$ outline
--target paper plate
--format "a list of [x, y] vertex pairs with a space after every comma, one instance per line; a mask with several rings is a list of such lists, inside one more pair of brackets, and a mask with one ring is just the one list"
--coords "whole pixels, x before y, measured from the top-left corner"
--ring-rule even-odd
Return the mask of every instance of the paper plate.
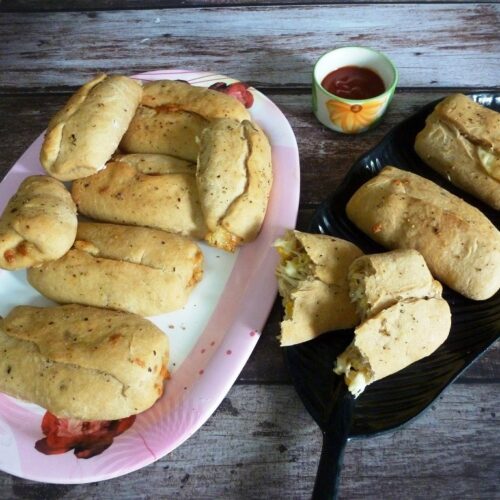
[[[42, 408], [0, 394], [0, 470], [31, 480], [54, 483], [81, 483], [99, 481], [122, 475], [146, 466], [170, 452], [192, 435], [212, 414], [232, 386], [254, 348], [276, 296], [277, 284], [274, 275], [277, 256], [271, 244], [287, 228], [294, 227], [298, 210], [300, 179], [298, 150], [293, 132], [287, 120], [278, 107], [257, 90], [250, 88], [255, 100], [249, 110], [253, 118], [263, 129], [271, 142], [274, 178], [268, 209], [261, 233], [255, 241], [230, 254], [201, 244], [205, 259], [204, 277], [182, 310], [149, 318], [169, 336], [171, 348], [170, 370], [172, 378], [167, 382], [164, 395], [150, 410], [138, 415], [132, 427], [116, 438], [111, 446], [102, 453], [89, 459], [79, 459], [71, 451], [57, 455], [45, 455], [34, 449], [35, 442], [44, 437], [41, 430]], [[4, 316], [16, 305], [54, 305], [27, 284], [25, 271], [12, 272], [0, 271], [0, 315]], [[44, 173], [38, 159], [43, 133], [19, 159], [0, 184], [0, 212], [26, 176]], [[218, 82], [232, 83], [236, 80], [214, 73], [173, 70], [160, 70], [134, 76], [140, 80], [181, 79], [195, 85], [207, 87]]]

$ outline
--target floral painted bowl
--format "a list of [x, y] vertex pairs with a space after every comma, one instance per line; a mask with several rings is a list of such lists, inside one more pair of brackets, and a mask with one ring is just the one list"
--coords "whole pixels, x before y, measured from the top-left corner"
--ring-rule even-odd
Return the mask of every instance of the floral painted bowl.
[[[318, 120], [327, 127], [338, 132], [352, 134], [363, 132], [376, 125], [385, 112], [393, 96], [398, 80], [398, 71], [388, 57], [381, 53], [364, 47], [344, 47], [327, 52], [319, 58], [313, 69], [312, 98], [313, 111]], [[328, 91], [322, 84], [325, 77], [333, 71], [347, 66], [352, 66], [369, 69], [380, 77], [384, 85], [385, 91], [378, 95], [365, 99], [352, 99], [338, 96]]]

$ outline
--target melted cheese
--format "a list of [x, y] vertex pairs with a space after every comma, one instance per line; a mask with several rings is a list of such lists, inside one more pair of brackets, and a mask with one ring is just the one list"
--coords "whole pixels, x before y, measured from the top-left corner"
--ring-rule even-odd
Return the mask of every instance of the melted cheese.
[[477, 154], [480, 162], [482, 166], [489, 176], [499, 181], [500, 181], [500, 157], [494, 153], [483, 148], [477, 145]]

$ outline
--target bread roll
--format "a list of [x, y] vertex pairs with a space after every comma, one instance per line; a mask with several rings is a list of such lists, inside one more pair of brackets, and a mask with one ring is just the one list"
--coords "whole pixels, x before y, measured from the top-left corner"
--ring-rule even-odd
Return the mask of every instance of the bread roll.
[[69, 193], [61, 182], [46, 176], [32, 176], [26, 178], [6, 206], [0, 220], [0, 268], [11, 270], [25, 268], [51, 260], [57, 259], [66, 253], [73, 243], [75, 239], [77, 225], [76, 207]]
[[409, 298], [430, 298], [441, 297], [442, 287], [438, 281], [434, 280], [421, 254], [415, 250], [399, 250], [378, 254], [367, 255], [357, 258], [349, 267], [348, 276], [351, 301], [356, 304], [359, 316], [363, 320], [400, 301]]
[[137, 81], [123, 76], [109, 76], [102, 74], [87, 83], [74, 94], [63, 108], [50, 121], [40, 155], [41, 164], [50, 175], [62, 181], [68, 181], [88, 176], [102, 169], [116, 149], [130, 122], [141, 99], [142, 87]]
[[196, 162], [199, 148], [196, 139], [201, 136], [202, 130], [213, 120], [219, 118], [230, 118], [240, 121], [250, 119], [250, 115], [243, 105], [233, 97], [214, 90], [201, 87], [193, 86], [185, 82], [167, 80], [152, 82], [144, 86], [144, 92], [141, 103], [122, 141], [120, 146], [123, 151], [131, 153], [157, 153], [168, 154]]
[[153, 172], [150, 162], [148, 175], [141, 173], [141, 167], [137, 167], [127, 159], [119, 162], [110, 162], [104, 170], [92, 176], [72, 182], [72, 195], [80, 213], [97, 220], [149, 227], [197, 238], [203, 238], [207, 232], [198, 196], [195, 173], [186, 172], [184, 168], [179, 173], [159, 174], [171, 169], [170, 160], [166, 160], [168, 166], [155, 166], [158, 172]]
[[478, 210], [430, 181], [412, 173], [388, 166], [357, 190], [348, 203], [346, 209], [348, 218], [375, 241], [390, 249], [403, 248], [413, 248], [421, 253], [433, 275], [439, 280], [466, 297], [476, 300], [487, 299], [495, 294], [500, 286], [500, 234], [493, 224]]
[[281, 346], [289, 346], [310, 340], [322, 334], [332, 330], [351, 328], [359, 322], [354, 305], [350, 302], [347, 275], [348, 266], [357, 258], [362, 255], [362, 251], [350, 242], [324, 235], [311, 234], [290, 230], [280, 239], [275, 242], [275, 246], [280, 256], [280, 262], [276, 270], [280, 295], [282, 296], [285, 315], [281, 325]]
[[152, 229], [118, 225], [80, 222], [74, 247], [60, 259], [29, 270], [27, 277], [30, 284], [45, 296], [59, 303], [76, 303], [121, 310], [149, 316], [176, 310], [184, 306], [194, 286], [202, 277], [203, 255], [197, 245], [184, 237]]
[[349, 391], [357, 397], [367, 385], [390, 375], [431, 354], [447, 339], [451, 326], [451, 313], [446, 301], [438, 297], [428, 299], [410, 299], [399, 302], [379, 312], [356, 328], [353, 342], [337, 359], [335, 370], [337, 374], [344, 375]]
[[167, 377], [168, 349], [168, 340], [165, 334], [149, 321], [132, 314], [76, 305], [69, 305], [45, 308], [20, 306], [13, 309], [4, 320], [0, 318], [0, 374], [0, 392], [40, 405], [59, 417], [86, 420], [112, 420], [124, 418], [147, 410], [163, 394], [163, 381]]
[[154, 175], [162, 175], [175, 173], [190, 174], [195, 174], [196, 170], [196, 162], [192, 162], [168, 155], [160, 154], [118, 154], [113, 156], [113, 161], [125, 163], [134, 167], [139, 173]]
[[425, 128], [416, 136], [415, 149], [423, 161], [454, 184], [482, 200], [497, 210], [500, 210], [500, 113], [484, 107], [461, 94], [454, 94], [441, 101], [427, 118]]
[[232, 252], [238, 245], [254, 240], [258, 234], [264, 219], [272, 184], [272, 170], [271, 149], [266, 136], [258, 126], [248, 121], [239, 122], [229, 119], [221, 119], [213, 122], [202, 134], [197, 169], [197, 183], [201, 205], [208, 231], [206, 240], [212, 245]]

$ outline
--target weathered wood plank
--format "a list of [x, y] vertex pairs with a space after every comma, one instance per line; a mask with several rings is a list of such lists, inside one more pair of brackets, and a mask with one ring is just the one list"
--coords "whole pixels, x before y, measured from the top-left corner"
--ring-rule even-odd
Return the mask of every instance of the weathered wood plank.
[[[250, 6], [289, 5], [326, 5], [347, 3], [343, 0], [217, 0], [171, 0], [167, 2], [161, 0], [46, 0], [42, 3], [38, 0], [4, 0], [0, 5], [0, 12], [40, 12], [73, 11], [134, 10], [169, 8], [210, 7]], [[414, 3], [415, 0], [373, 0], [353, 0], [349, 3], [368, 3], [372, 4], [381, 3]], [[481, 0], [475, 3], [491, 3], [491, 0]], [[466, 3], [470, 0], [456, 0], [456, 3]], [[432, 2], [436, 0], [425, 0], [421, 3]]]
[[98, 71], [131, 73], [160, 68], [195, 68], [201, 70], [215, 70], [261, 86], [309, 86], [313, 63], [325, 51], [335, 46], [360, 45], [372, 46], [384, 51], [394, 60], [400, 71], [400, 86], [463, 86], [465, 74], [467, 86], [483, 87], [498, 85], [498, 31], [500, 4], [423, 4], [385, 5], [340, 4], [331, 6], [241, 7], [210, 9], [201, 8], [133, 11], [35, 13], [27, 16], [21, 13], [4, 13], [0, 18], [0, 89], [13, 89], [20, 86], [57, 86], [77, 85]]
[[[310, 498], [321, 446], [320, 432], [306, 412], [291, 387], [279, 386], [235, 386], [217, 411], [199, 431], [171, 454], [144, 469], [123, 477], [92, 485], [58, 486], [42, 485], [0, 473], [0, 489], [3, 498], [33, 498], [112, 499], [116, 498], [137, 499], [173, 498], [210, 499]], [[341, 498], [357, 499], [428, 498], [444, 499], [457, 498], [492, 499], [498, 496], [497, 474], [500, 462], [496, 447], [500, 398], [498, 386], [480, 386], [471, 391], [468, 386], [456, 384], [450, 387], [428, 411], [402, 429], [374, 438], [352, 441], [347, 445], [341, 484]]]

